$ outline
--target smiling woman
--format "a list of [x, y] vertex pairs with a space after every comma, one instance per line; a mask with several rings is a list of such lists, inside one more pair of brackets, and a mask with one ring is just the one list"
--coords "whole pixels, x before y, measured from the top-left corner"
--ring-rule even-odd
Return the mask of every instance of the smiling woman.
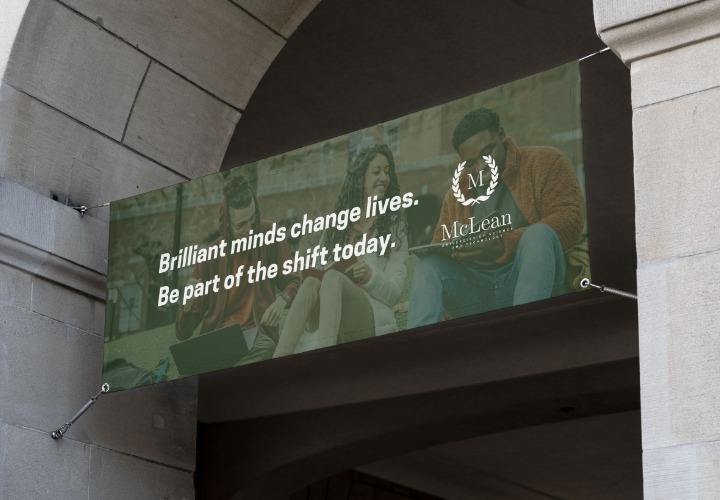
[[[392, 199], [400, 194], [400, 187], [396, 172], [395, 160], [388, 146], [384, 144], [379, 144], [360, 152], [354, 159], [349, 167], [334, 208], [335, 213], [354, 207], [362, 207], [372, 199]], [[323, 236], [323, 241], [326, 247], [331, 248], [337, 244], [344, 245], [357, 229], [367, 232], [372, 226], [376, 227], [378, 234], [389, 234], [392, 226], [399, 221], [400, 215], [394, 212], [389, 212], [376, 217], [366, 216], [358, 221], [354, 226], [342, 229], [334, 228], [328, 230]]]
[[[302, 334], [307, 331], [314, 335], [315, 349], [392, 332], [398, 329], [391, 307], [399, 301], [406, 281], [408, 248], [404, 219], [399, 211], [387, 210], [377, 216], [361, 216], [345, 228], [330, 227], [323, 234], [320, 245], [332, 250], [334, 260], [347, 260], [354, 255], [358, 257], [356, 262], [341, 271], [330, 269], [319, 277], [307, 275], [288, 313], [274, 357], [284, 356], [294, 353]], [[359, 207], [370, 201], [401, 199], [393, 155], [383, 143], [360, 152], [349, 167], [334, 209], [338, 213]], [[411, 193], [408, 202], [413, 203]]]

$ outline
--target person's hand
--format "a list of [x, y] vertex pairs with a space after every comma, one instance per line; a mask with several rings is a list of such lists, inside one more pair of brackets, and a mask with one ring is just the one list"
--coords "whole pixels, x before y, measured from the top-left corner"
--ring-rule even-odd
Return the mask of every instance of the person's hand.
[[265, 311], [260, 321], [261, 325], [264, 325], [270, 327], [276, 327], [279, 325], [282, 314], [286, 306], [286, 300], [279, 296]]
[[[191, 309], [194, 298], [192, 297], [187, 300], [183, 306], [183, 311], [188, 313]], [[200, 280], [196, 278], [191, 277], [187, 282], [186, 287], [191, 286], [194, 288], [196, 284], [200, 283]]]
[[354, 282], [361, 285], [367, 283], [372, 275], [372, 268], [364, 261], [359, 261], [354, 264], [350, 266], [345, 270], [345, 274]]
[[493, 261], [502, 255], [505, 250], [504, 244], [502, 238], [497, 238], [490, 240], [466, 245], [455, 251], [451, 255], [451, 257], [460, 260], [476, 260]]

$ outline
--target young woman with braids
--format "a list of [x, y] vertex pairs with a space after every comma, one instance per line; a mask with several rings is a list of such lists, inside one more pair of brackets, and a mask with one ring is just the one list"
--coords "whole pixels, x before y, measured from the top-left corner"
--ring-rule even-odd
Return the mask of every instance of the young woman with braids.
[[[337, 244], [343, 245], [360, 241], [365, 234], [367, 238], [391, 234], [390, 244], [384, 255], [366, 254], [344, 271], [328, 270], [320, 279], [308, 276], [304, 279], [288, 313], [274, 357], [284, 356], [294, 352], [300, 337], [304, 331], [317, 332], [315, 349], [397, 331], [397, 325], [391, 307], [398, 302], [404, 288], [407, 272], [408, 245], [404, 217], [401, 213], [389, 211], [377, 217], [363, 219], [341, 231], [333, 227], [324, 232], [320, 244], [330, 250]], [[336, 213], [354, 207], [364, 208], [368, 197], [389, 198], [400, 194], [393, 156], [387, 145], [377, 145], [359, 153], [349, 168], [334, 209]]]

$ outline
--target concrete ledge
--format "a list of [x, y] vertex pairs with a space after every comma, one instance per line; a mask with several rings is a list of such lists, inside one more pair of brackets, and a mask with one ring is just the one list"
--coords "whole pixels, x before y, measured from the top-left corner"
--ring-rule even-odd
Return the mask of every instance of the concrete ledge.
[[688, 46], [684, 46], [668, 52], [638, 60], [632, 64], [631, 73], [633, 81], [632, 90], [632, 104], [635, 109], [645, 106], [715, 88], [720, 86], [720, 75], [717, 70], [718, 59], [717, 55], [720, 51], [720, 38], [713, 38]]
[[[107, 281], [105, 275], [78, 265], [70, 261], [4, 235], [0, 234], [0, 263], [4, 263], [22, 270], [31, 275], [38, 276], [50, 281], [90, 296], [99, 301], [106, 301], [106, 285]], [[13, 283], [17, 286], [19, 280], [15, 279]], [[9, 286], [10, 282], [3, 282], [5, 286]], [[15, 290], [14, 294], [21, 290]], [[28, 285], [27, 290], [31, 290]]]
[[[0, 178], [0, 198], [8, 209], [0, 211], [0, 234], [3, 238], [4, 253], [14, 266], [38, 274], [40, 261], [44, 264], [47, 259], [28, 247], [43, 251], [87, 269], [81, 272], [81, 276], [89, 276], [86, 271], [102, 275], [106, 273], [107, 264], [108, 226], [105, 222], [89, 217], [81, 217], [80, 213], [9, 180]], [[52, 259], [47, 268], [52, 272], [63, 269], [64, 263], [57, 259]], [[25, 264], [19, 262], [23, 257], [18, 251], [30, 251]], [[89, 291], [96, 294], [98, 290], [90, 286]], [[11, 243], [13, 239], [20, 243]]]
[[[717, 20], [720, 15], [720, 2], [704, 1], [690, 3], [683, 1], [676, 2], [671, 0], [665, 2], [668, 6], [677, 8], [637, 20], [628, 19], [626, 24], [613, 27], [603, 27], [608, 25], [595, 8], [595, 16], [600, 38], [619, 55], [627, 65], [637, 60], [718, 36], [719, 30]], [[622, 3], [630, 5], [630, 1]], [[649, 16], [655, 12], [648, 12]]]
[[699, 0], [637, 0], [633, 1], [621, 0], [593, 0], [594, 17], [598, 32], [607, 30], [613, 27], [630, 23], [645, 18], [698, 1]]

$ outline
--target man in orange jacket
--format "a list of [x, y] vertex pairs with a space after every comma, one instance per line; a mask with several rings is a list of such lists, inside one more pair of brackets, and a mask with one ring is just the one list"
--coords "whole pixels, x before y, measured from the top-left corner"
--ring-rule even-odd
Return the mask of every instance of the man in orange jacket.
[[581, 240], [585, 217], [584, 200], [571, 163], [563, 153], [551, 147], [518, 147], [512, 138], [506, 135], [495, 112], [485, 107], [465, 115], [453, 132], [453, 145], [465, 165], [457, 169], [453, 178], [453, 186], [446, 194], [432, 242], [451, 242], [462, 235], [471, 239], [448, 255], [435, 254], [422, 257], [415, 269], [409, 304], [408, 329], [438, 322], [445, 315], [450, 318], [474, 314], [551, 297], [565, 291], [565, 253]]

